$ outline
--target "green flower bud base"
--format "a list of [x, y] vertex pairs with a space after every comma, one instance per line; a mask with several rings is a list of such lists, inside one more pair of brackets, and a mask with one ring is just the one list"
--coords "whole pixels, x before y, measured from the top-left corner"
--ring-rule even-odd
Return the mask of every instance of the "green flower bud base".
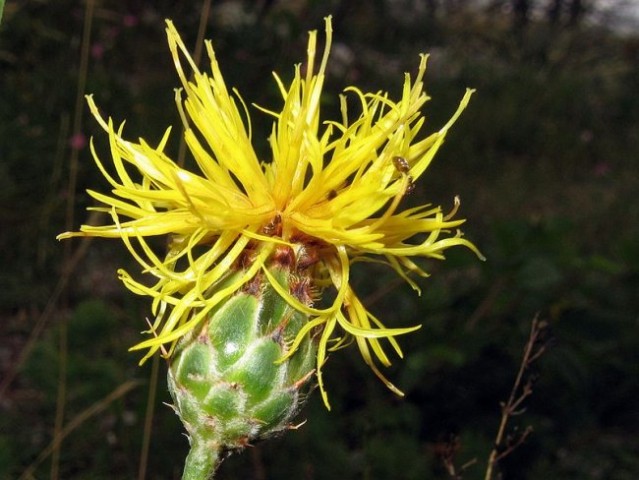
[[[219, 463], [229, 454], [254, 442], [293, 428], [292, 420], [303, 404], [310, 387], [316, 359], [316, 343], [309, 333], [295, 353], [284, 361], [280, 361], [299, 332], [308, 320], [306, 315], [295, 310], [277, 293], [264, 277], [258, 275], [251, 283], [216, 308], [207, 320], [180, 340], [171, 358], [168, 376], [169, 389], [174, 402], [174, 409], [181, 419], [188, 433], [191, 449], [186, 461], [183, 480], [203, 480], [212, 478]], [[293, 292], [302, 292], [306, 303], [310, 302], [309, 287], [304, 276], [279, 263], [271, 267], [270, 271], [282, 286]]]

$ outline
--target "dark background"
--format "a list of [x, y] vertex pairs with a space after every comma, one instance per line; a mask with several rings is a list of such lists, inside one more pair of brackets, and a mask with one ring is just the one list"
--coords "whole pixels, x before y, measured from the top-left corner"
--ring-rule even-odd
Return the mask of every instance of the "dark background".
[[[334, 45], [325, 94], [324, 119], [337, 113], [337, 94], [348, 85], [398, 94], [405, 71], [416, 72], [419, 52], [431, 52], [427, 77], [427, 131], [437, 130], [453, 112], [467, 85], [478, 91], [410, 199], [451, 206], [455, 194], [461, 196], [466, 235], [487, 255], [484, 264], [462, 249], [451, 251], [446, 262], [430, 262], [420, 298], [384, 268], [356, 266], [355, 287], [371, 310], [391, 326], [424, 324], [419, 333], [400, 339], [406, 356], [387, 373], [407, 395], [399, 400], [375, 378], [352, 347], [333, 354], [325, 370], [333, 410], [328, 413], [315, 393], [300, 418], [309, 420], [300, 430], [258, 445], [224, 462], [217, 479], [451, 479], [440, 453], [453, 450], [450, 460], [462, 479], [482, 479], [500, 420], [500, 404], [510, 393], [533, 317], [548, 321], [548, 350], [526, 373], [534, 393], [524, 401], [525, 412], [512, 418], [506, 431], [514, 444], [528, 425], [535, 431], [499, 464], [494, 479], [639, 479], [639, 362], [639, 218], [637, 157], [639, 153], [639, 38], [632, 20], [633, 2], [572, 0], [454, 1], [420, 0], [214, 2], [208, 14], [199, 1], [8, 1], [0, 29], [0, 478], [124, 479], [137, 478], [162, 479], [179, 479], [188, 444], [178, 419], [166, 405], [165, 365], [154, 375], [152, 361], [138, 368], [139, 355], [126, 349], [137, 342], [150, 308], [146, 299], [132, 296], [115, 278], [118, 266], [139, 272], [117, 240], [55, 242], [55, 235], [87, 221], [85, 188], [107, 189], [91, 158], [86, 139], [95, 134], [97, 148], [106, 157], [105, 141], [79, 94], [93, 92], [100, 108], [118, 122], [127, 119], [127, 136], [157, 142], [168, 125], [176, 126], [169, 151], [178, 152], [179, 136], [173, 90], [178, 84], [164, 35], [164, 18], [172, 18], [188, 46], [195, 46], [202, 15], [207, 17], [205, 38], [212, 38], [227, 84], [238, 88], [246, 101], [274, 109], [280, 105], [271, 70], [290, 80], [293, 64], [305, 60], [308, 29], [318, 29], [323, 40], [323, 16], [333, 13]], [[251, 109], [256, 149], [266, 158], [270, 119]], [[146, 404], [155, 377], [160, 379], [151, 409]]]

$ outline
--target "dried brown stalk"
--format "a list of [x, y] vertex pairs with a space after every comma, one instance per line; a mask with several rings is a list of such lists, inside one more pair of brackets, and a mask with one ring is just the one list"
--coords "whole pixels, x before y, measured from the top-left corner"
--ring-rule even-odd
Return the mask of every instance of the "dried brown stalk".
[[522, 404], [533, 393], [533, 378], [528, 378], [524, 383], [524, 375], [534, 362], [546, 351], [548, 344], [544, 337], [549, 323], [536, 317], [532, 321], [530, 333], [519, 369], [507, 402], [501, 404], [501, 418], [494, 444], [489, 456], [484, 480], [492, 480], [497, 463], [510, 454], [525, 441], [532, 432], [532, 427], [527, 426], [521, 434], [513, 435], [506, 435], [506, 428], [510, 419], [524, 412]]

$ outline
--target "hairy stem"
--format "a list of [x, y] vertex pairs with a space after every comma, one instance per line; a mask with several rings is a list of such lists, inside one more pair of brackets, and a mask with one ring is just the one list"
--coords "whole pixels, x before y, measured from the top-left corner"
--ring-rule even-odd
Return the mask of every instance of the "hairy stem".
[[191, 447], [187, 457], [183, 474], [182, 480], [209, 480], [213, 479], [215, 472], [221, 461], [220, 454], [220, 447], [219, 443], [205, 440], [193, 435], [190, 440], [191, 442]]

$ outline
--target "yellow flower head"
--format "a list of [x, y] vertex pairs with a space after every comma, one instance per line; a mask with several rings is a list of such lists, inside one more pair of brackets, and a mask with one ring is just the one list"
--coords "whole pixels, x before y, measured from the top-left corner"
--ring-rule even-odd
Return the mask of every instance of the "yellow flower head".
[[[101, 116], [91, 96], [87, 98], [92, 113], [109, 136], [113, 176], [91, 146], [96, 163], [113, 188], [111, 195], [88, 191], [110, 215], [114, 224], [101, 226], [82, 225], [80, 232], [67, 232], [58, 237], [93, 236], [121, 238], [134, 257], [158, 281], [150, 287], [135, 280], [123, 269], [118, 272], [123, 283], [134, 293], [152, 296], [155, 319], [150, 332], [152, 336], [131, 349], [148, 349], [145, 359], [167, 344], [171, 346], [209, 314], [214, 307], [262, 273], [291, 306], [309, 315], [309, 322], [293, 343], [290, 353], [310, 330], [322, 326], [318, 349], [317, 376], [325, 400], [321, 369], [328, 351], [343, 345], [348, 337], [355, 340], [366, 363], [394, 392], [401, 394], [378, 370], [375, 360], [386, 366], [391, 365], [380, 340], [387, 340], [400, 357], [402, 353], [394, 337], [420, 328], [387, 328], [365, 308], [349, 284], [351, 263], [375, 258], [391, 267], [415, 289], [419, 289], [408, 274], [427, 275], [411, 258], [420, 256], [442, 259], [445, 248], [461, 244], [480, 254], [456, 229], [464, 220], [452, 220], [455, 210], [446, 216], [440, 207], [426, 205], [402, 210], [402, 199], [427, 168], [450, 128], [469, 101], [472, 91], [468, 89], [454, 115], [442, 129], [424, 138], [418, 137], [425, 120], [421, 110], [429, 98], [422, 89], [427, 57], [422, 55], [415, 79], [406, 74], [400, 99], [394, 102], [386, 92], [366, 93], [353, 86], [344, 90], [358, 104], [359, 118], [349, 120], [346, 95], [340, 96], [342, 119], [320, 122], [320, 107], [331, 42], [331, 18], [326, 18], [326, 46], [317, 66], [315, 30], [309, 34], [308, 56], [304, 71], [298, 64], [292, 82], [288, 86], [274, 73], [284, 103], [280, 112], [259, 109], [275, 118], [269, 141], [273, 157], [262, 162], [253, 148], [247, 109], [238, 93], [227, 90], [211, 42], [206, 42], [211, 72], [199, 71], [172, 23], [167, 21], [168, 42], [183, 89], [176, 93], [176, 101], [184, 126], [186, 143], [201, 172], [195, 173], [181, 168], [163, 152], [170, 133], [169, 128], [158, 146], [123, 139], [123, 130]], [[332, 289], [331, 304], [323, 309], [304, 304], [284, 290], [266, 267], [266, 259], [283, 244], [313, 258], [316, 289]], [[169, 252], [163, 259], [155, 254], [144, 237], [169, 234]], [[247, 263], [240, 274], [221, 282], [239, 262]]]

